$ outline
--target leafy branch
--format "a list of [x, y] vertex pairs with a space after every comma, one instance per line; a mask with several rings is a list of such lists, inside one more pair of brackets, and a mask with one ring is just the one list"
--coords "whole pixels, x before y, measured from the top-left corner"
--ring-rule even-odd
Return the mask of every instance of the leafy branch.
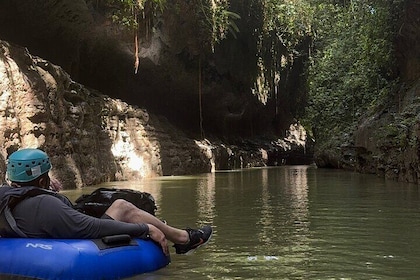
[[241, 19], [241, 16], [238, 14], [228, 10], [229, 6], [229, 1], [225, 0], [221, 0], [217, 1], [201, 0], [200, 4], [201, 8], [202, 16], [204, 20], [204, 25], [206, 29], [211, 30], [211, 43], [212, 49], [214, 49], [214, 45], [226, 38], [227, 34], [229, 33], [236, 39], [236, 34], [240, 32], [240, 31], [235, 21]]

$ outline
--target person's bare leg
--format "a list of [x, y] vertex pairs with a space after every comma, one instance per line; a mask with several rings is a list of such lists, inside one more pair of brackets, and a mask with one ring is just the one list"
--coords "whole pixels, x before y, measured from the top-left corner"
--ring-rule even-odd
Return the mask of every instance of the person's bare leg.
[[179, 244], [186, 244], [189, 240], [189, 236], [187, 231], [181, 229], [175, 228], [166, 224], [154, 216], [149, 213], [138, 208], [131, 203], [125, 200], [121, 199], [116, 199], [112, 204], [105, 213], [106, 214], [115, 220], [132, 223], [145, 223], [153, 225], [163, 232], [167, 239], [174, 243]]

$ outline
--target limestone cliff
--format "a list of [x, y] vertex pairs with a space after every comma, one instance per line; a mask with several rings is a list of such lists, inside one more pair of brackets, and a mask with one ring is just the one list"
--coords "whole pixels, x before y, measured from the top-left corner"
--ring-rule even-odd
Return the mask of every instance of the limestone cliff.
[[[171, 135], [170, 125], [151, 116], [144, 110], [133, 107], [119, 100], [110, 98], [88, 89], [75, 82], [60, 68], [40, 58], [32, 56], [23, 48], [0, 41], [0, 92], [1, 153], [1, 162], [5, 160], [9, 154], [20, 147], [40, 147], [49, 153], [53, 164], [52, 176], [60, 179], [65, 187], [78, 187], [113, 180], [127, 180], [165, 174], [178, 174], [191, 172], [191, 167], [196, 172], [205, 172], [209, 170], [208, 162], [193, 141], [185, 138], [177, 130], [176, 135]], [[177, 169], [177, 164], [171, 161], [183, 162], [182, 170]]]
[[53, 166], [51, 176], [61, 181], [65, 188], [74, 188], [115, 180], [136, 180], [146, 177], [164, 175], [179, 175], [213, 171], [217, 169], [241, 168], [271, 164], [293, 163], [296, 158], [301, 158], [298, 162], [311, 162], [311, 146], [307, 146], [305, 131], [298, 126], [292, 126], [287, 138], [274, 141], [255, 142], [251, 141], [227, 145], [217, 141], [204, 140], [200, 141], [189, 138], [181, 131], [173, 126], [164, 118], [150, 114], [145, 110], [130, 105], [120, 100], [111, 98], [96, 91], [88, 89], [75, 81], [61, 68], [41, 58], [32, 55], [24, 48], [0, 40], [0, 150], [0, 171], [3, 177], [5, 170], [4, 162], [9, 154], [22, 147], [35, 147], [43, 149], [50, 155]]

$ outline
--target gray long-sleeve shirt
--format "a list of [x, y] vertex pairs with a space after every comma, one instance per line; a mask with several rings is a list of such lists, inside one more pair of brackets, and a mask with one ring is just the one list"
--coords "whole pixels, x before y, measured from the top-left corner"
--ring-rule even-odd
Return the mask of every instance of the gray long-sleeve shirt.
[[59, 199], [50, 195], [39, 195], [37, 196], [28, 198], [22, 201], [14, 208], [12, 212], [18, 226], [28, 237], [35, 238], [86, 238], [90, 239], [99, 238], [110, 235], [125, 234], [135, 237], [145, 237], [148, 233], [149, 229], [146, 224], [139, 224], [127, 223], [109, 219], [101, 219], [89, 216], [79, 212], [64, 203]]

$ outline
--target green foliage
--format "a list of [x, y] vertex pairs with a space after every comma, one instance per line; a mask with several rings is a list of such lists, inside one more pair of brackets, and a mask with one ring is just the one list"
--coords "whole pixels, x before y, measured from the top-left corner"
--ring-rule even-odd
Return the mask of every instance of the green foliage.
[[259, 66], [260, 72], [257, 78], [254, 92], [264, 104], [271, 98], [277, 99], [278, 92], [285, 92], [286, 82], [287, 77], [292, 68], [296, 58], [307, 52], [304, 42], [312, 35], [313, 8], [308, 0], [297, 0], [293, 1], [285, 0], [254, 1], [261, 3], [263, 20], [258, 45]]
[[214, 49], [214, 45], [225, 39], [228, 33], [232, 34], [233, 37], [236, 38], [236, 34], [239, 33], [239, 29], [236, 23], [241, 17], [236, 13], [229, 11], [229, 1], [227, 0], [211, 1], [213, 0], [199, 0], [200, 10], [199, 16], [204, 20], [201, 21], [204, 29], [211, 30], [210, 34], [210, 44]]
[[167, 2], [167, 0], [106, 0], [109, 7], [113, 7], [112, 16], [112, 20], [123, 27], [136, 30], [139, 26], [139, 21], [145, 17], [153, 18], [158, 16], [158, 12], [162, 13], [165, 8], [170, 8], [175, 13], [180, 13], [181, 6], [190, 5], [194, 11], [198, 14], [190, 16], [199, 18], [197, 27], [203, 29], [199, 34], [206, 34], [207, 37], [201, 39], [208, 42], [213, 47], [222, 40], [226, 38], [227, 34], [232, 34], [236, 39], [236, 35], [239, 31], [236, 21], [240, 19], [240, 15], [229, 10], [229, 0], [199, 0], [189, 3], [180, 3], [180, 1], [175, 1]]
[[109, 6], [113, 7], [112, 20], [117, 23], [121, 25], [130, 29], [137, 29], [139, 25], [139, 19], [143, 16], [144, 12], [148, 7], [148, 12], [154, 13], [158, 11], [162, 12], [166, 4], [166, 0], [107, 0]]
[[396, 2], [388, 0], [353, 0], [341, 5], [336, 4], [332, 1], [318, 1], [315, 6], [314, 30], [316, 51], [312, 58], [309, 73], [308, 83], [310, 98], [308, 113], [314, 134], [319, 141], [327, 140], [331, 134], [352, 130], [362, 114], [371, 110], [389, 96], [393, 83], [392, 70], [393, 66], [392, 43], [394, 34], [393, 23], [395, 19], [391, 12]]
[[227, 19], [226, 24], [229, 31], [235, 39], [237, 38], [236, 33], [239, 33], [240, 31], [238, 27], [235, 22], [235, 20], [239, 20], [241, 18], [240, 15], [230, 11], [224, 11], [223, 13], [225, 18]]
[[264, 27], [263, 31], [269, 34], [276, 36], [280, 41], [283, 44], [288, 48], [289, 54], [296, 50], [296, 46], [306, 37], [311, 34], [311, 30], [313, 11], [309, 1], [303, 0], [290, 1], [284, 0], [270, 0], [268, 1], [263, 1], [265, 6], [264, 13]]

